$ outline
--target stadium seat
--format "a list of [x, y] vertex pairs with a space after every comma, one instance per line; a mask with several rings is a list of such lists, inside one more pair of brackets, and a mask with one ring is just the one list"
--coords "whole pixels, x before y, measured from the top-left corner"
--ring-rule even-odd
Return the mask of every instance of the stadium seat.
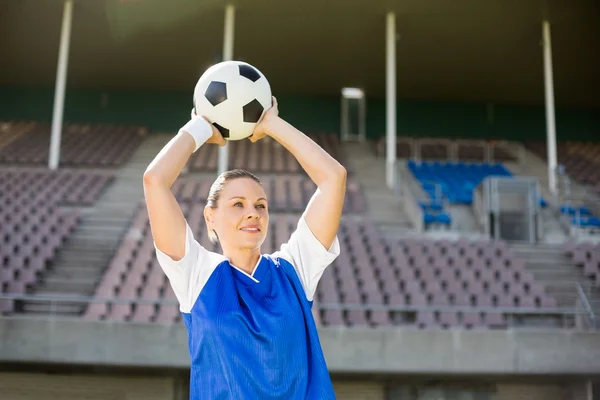
[[[36, 284], [39, 276], [53, 260], [57, 251], [76, 227], [80, 218], [80, 213], [77, 207], [93, 204], [112, 178], [111, 173], [87, 172], [82, 170], [72, 171], [49, 171], [45, 169], [27, 168], [7, 169], [0, 171], [0, 269], [2, 273], [0, 277], [0, 289], [3, 293], [22, 294], [27, 288]], [[5, 313], [13, 310], [12, 302], [5, 301], [0, 307]]]
[[445, 199], [454, 204], [471, 204], [473, 197], [473, 191], [486, 177], [493, 176], [504, 176], [509, 177], [513, 175], [501, 164], [468, 164], [461, 162], [457, 163], [423, 162], [407, 161], [408, 168], [432, 201], [439, 202]]
[[595, 230], [600, 228], [600, 218], [594, 216], [589, 208], [584, 206], [574, 206], [570, 204], [563, 204], [560, 209], [560, 211], [563, 216], [568, 218], [572, 226], [583, 229]]
[[[261, 179], [269, 202], [269, 210], [277, 212], [302, 212], [316, 190], [316, 185], [305, 175], [283, 174], [281, 175], [271, 175]], [[179, 178], [171, 188], [179, 202], [188, 202], [198, 204], [206, 202], [210, 187], [215, 178], [192, 178]], [[353, 178], [348, 178], [346, 194], [343, 212], [361, 214], [365, 212], [367, 208], [366, 201], [361, 188]]]
[[561, 214], [572, 216], [578, 215], [585, 216], [589, 216], [591, 215], [591, 211], [586, 207], [582, 206], [576, 207], [572, 207], [574, 206], [567, 204], [565, 204], [561, 206], [560, 210]]
[[[596, 189], [597, 193], [600, 193], [600, 161], [597, 156], [600, 152], [600, 144], [596, 142], [557, 141], [557, 155], [558, 163], [563, 165], [569, 177], [582, 184], [590, 185]], [[527, 141], [523, 144], [528, 149], [546, 161], [546, 143], [542, 141]]]
[[582, 273], [600, 287], [600, 244], [595, 244], [588, 242], [579, 243], [569, 242], [564, 245], [563, 250], [565, 254], [572, 262], [575, 266], [581, 269]]
[[[534, 280], [533, 275], [526, 270], [524, 261], [513, 256], [503, 243], [493, 242], [470, 243], [424, 240], [403, 240], [380, 243], [381, 238], [374, 235], [374, 227], [369, 224], [344, 224], [341, 230], [346, 255], [342, 254], [327, 271], [323, 281], [318, 288], [319, 302], [328, 305], [339, 299], [342, 304], [360, 304], [367, 306], [381, 304], [381, 300], [390, 305], [431, 306], [466, 306], [556, 308], [556, 300], [545, 293], [544, 287]], [[439, 312], [424, 311], [416, 313], [412, 324], [421, 328], [444, 328], [458, 326], [473, 328], [504, 328], [507, 324], [505, 316], [500, 312], [491, 311], [487, 313]], [[375, 313], [366, 311], [360, 317], [357, 311], [338, 312], [325, 308], [321, 313], [323, 324], [339, 324], [341, 319], [347, 325], [365, 324], [378, 325], [380, 320], [384, 324], [406, 323], [412, 319], [406, 315], [400, 318], [397, 314], [412, 314], [408, 312]], [[375, 293], [377, 288], [382, 292], [382, 298]]]
[[[450, 160], [451, 154], [451, 146], [456, 145], [456, 156], [459, 161], [474, 162], [483, 162], [487, 159], [486, 146], [489, 146], [489, 154], [494, 161], [499, 162], [503, 162], [516, 161], [516, 158], [511, 152], [504, 148], [497, 142], [484, 142], [480, 140], [473, 140], [463, 139], [457, 140], [446, 138], [431, 138], [409, 137], [403, 135], [396, 138], [396, 150], [397, 158], [404, 159], [418, 158], [424, 160]], [[386, 137], [384, 136], [375, 141], [371, 146], [376, 156], [380, 157], [385, 154], [386, 142]]]
[[[246, 140], [229, 143], [231, 155], [229, 168], [233, 169], [238, 168], [247, 169], [258, 174], [263, 173], [292, 173], [303, 173], [303, 169], [294, 157], [276, 141], [268, 137], [254, 144]], [[216, 172], [218, 160], [218, 148], [214, 146], [203, 146], [191, 156], [188, 165], [189, 171], [202, 172]], [[343, 155], [338, 136], [330, 133], [311, 133], [310, 137], [331, 155], [343, 164]]]
[[[66, 123], [63, 127], [61, 142], [61, 165], [76, 167], [112, 167], [121, 165], [127, 161], [145, 137], [147, 129], [142, 127], [100, 124], [84, 124]], [[28, 165], [47, 164], [49, 151], [51, 127], [49, 124], [31, 123], [23, 127], [23, 124], [12, 124], [4, 130], [0, 130], [0, 142], [6, 142], [5, 146], [0, 146], [0, 163]]]

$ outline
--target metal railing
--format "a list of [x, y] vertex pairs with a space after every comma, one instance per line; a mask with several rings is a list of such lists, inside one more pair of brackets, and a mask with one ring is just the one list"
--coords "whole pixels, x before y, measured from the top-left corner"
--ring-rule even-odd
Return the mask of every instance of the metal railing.
[[[575, 301], [573, 307], [544, 308], [487, 306], [456, 306], [416, 305], [364, 304], [329, 303], [316, 303], [315, 308], [319, 310], [338, 310], [343, 312], [358, 311], [379, 311], [401, 313], [433, 312], [438, 313], [448, 312], [465, 313], [501, 313], [507, 321], [507, 327], [519, 327], [536, 328], [531, 323], [523, 324], [522, 319], [528, 317], [548, 317], [561, 322], [558, 326], [545, 324], [539, 325], [546, 328], [552, 326], [564, 329], [597, 329], [596, 318], [582, 287], [578, 285], [579, 295], [579, 301]], [[110, 307], [114, 305], [139, 305], [178, 306], [177, 300], [134, 298], [106, 298], [72, 295], [0, 294], [0, 302], [7, 301], [14, 301], [17, 309], [19, 302], [29, 301], [49, 303], [50, 309], [48, 313], [36, 313], [35, 318], [57, 319], [63, 317], [56, 307], [60, 304], [70, 304], [74, 303], [83, 304], [84, 312], [79, 316], [84, 322], [85, 307], [94, 304], [104, 304]], [[0, 313], [0, 318], [18, 318], [29, 317], [27, 313], [16, 311], [3, 316]], [[116, 322], [116, 320], [87, 318], [86, 321], [94, 320], [109, 323]], [[583, 325], [579, 322], [582, 318], [589, 323]]]
[[[600, 234], [600, 228], [583, 224], [582, 218], [585, 218], [579, 211], [579, 207], [583, 206], [590, 210], [594, 216], [600, 215], [600, 200], [597, 190], [592, 186], [571, 179], [564, 165], [558, 165], [556, 169], [558, 192], [556, 201], [553, 205], [554, 212], [562, 226], [571, 238], [577, 238], [582, 236], [595, 237], [597, 238]], [[560, 209], [563, 204], [575, 208], [575, 215], [563, 214]]]
[[579, 281], [577, 284], [578, 302], [586, 312], [585, 316], [587, 317], [585, 321], [589, 328], [593, 329], [597, 329], [598, 325], [593, 307], [592, 307], [583, 287]]
[[111, 297], [99, 297], [75, 295], [61, 294], [45, 295], [47, 294], [20, 294], [0, 293], [0, 300], [26, 301], [47, 302], [52, 304], [63, 303], [84, 303], [88, 305], [100, 303], [101, 304], [142, 304], [165, 305], [176, 305], [180, 304], [176, 300], [158, 299], [131, 298]]

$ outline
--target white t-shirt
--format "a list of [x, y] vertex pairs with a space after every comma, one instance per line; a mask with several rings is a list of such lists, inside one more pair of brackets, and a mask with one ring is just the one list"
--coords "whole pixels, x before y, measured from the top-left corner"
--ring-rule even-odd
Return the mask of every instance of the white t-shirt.
[[[209, 278], [217, 266], [227, 260], [223, 255], [206, 250], [194, 237], [192, 230], [186, 220], [186, 241], [184, 257], [179, 260], [175, 261], [155, 246], [158, 262], [168, 278], [180, 305], [180, 312], [189, 313]], [[312, 301], [319, 281], [326, 267], [336, 259], [340, 252], [339, 238], [336, 236], [330, 249], [326, 249], [313, 234], [302, 215], [298, 222], [297, 228], [291, 236], [288, 242], [283, 244], [280, 250], [270, 255], [275, 258], [280, 257], [288, 261], [294, 268], [302, 284], [308, 300]], [[253, 277], [238, 269], [243, 274]]]
[[188, 331], [188, 344], [191, 361], [190, 399], [250, 399], [273, 400], [336, 399], [311, 310], [315, 291], [324, 270], [340, 253], [338, 237], [328, 250], [316, 238], [302, 217], [295, 231], [281, 249], [273, 254], [261, 256], [251, 275], [233, 266], [221, 255], [206, 250], [195, 240], [191, 229], [187, 225], [185, 256], [176, 262], [156, 248], [158, 260], [169, 279], [180, 304], [180, 309]]

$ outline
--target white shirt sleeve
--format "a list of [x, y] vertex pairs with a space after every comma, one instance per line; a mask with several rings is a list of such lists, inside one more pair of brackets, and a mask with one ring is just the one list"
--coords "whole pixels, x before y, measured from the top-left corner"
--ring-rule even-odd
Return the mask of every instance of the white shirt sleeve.
[[192, 231], [186, 220], [186, 233], [185, 252], [184, 257], [177, 261], [175, 261], [169, 256], [161, 251], [154, 242], [157, 259], [159, 264], [168, 278], [180, 305], [180, 311], [186, 313], [190, 312], [202, 289], [223, 257], [216, 253], [211, 252], [202, 247], [198, 241], [194, 238]]
[[312, 301], [319, 281], [326, 267], [332, 263], [340, 253], [339, 238], [336, 236], [330, 248], [326, 249], [314, 235], [307, 224], [303, 215], [299, 221], [296, 229], [287, 243], [283, 244], [278, 252], [274, 253], [273, 256], [283, 258], [292, 264], [301, 282], [306, 294], [308, 300]]

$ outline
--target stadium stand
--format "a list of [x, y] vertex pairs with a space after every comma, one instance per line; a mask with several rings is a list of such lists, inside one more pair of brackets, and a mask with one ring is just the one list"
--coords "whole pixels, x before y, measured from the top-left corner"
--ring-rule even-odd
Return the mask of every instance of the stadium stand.
[[[113, 167], [122, 165], [131, 155], [147, 134], [146, 128], [141, 127], [118, 125], [66, 123], [63, 127], [61, 142], [61, 165], [72, 167]], [[49, 124], [26, 122], [5, 122], [0, 124], [0, 163], [34, 165], [43, 164], [48, 162], [51, 128]]]
[[[92, 205], [113, 176], [109, 173], [75, 170], [62, 170], [53, 172], [46, 169], [26, 168], [3, 168], [0, 172], [0, 255], [1, 265], [0, 284], [1, 292], [14, 294], [25, 293], [27, 289], [36, 284], [39, 274], [51, 265], [57, 251], [75, 228], [80, 218], [78, 207]], [[12, 312], [14, 303], [8, 301], [2, 301], [1, 312]]]
[[[460, 139], [434, 138], [420, 138], [408, 136], [402, 136], [397, 138], [396, 150], [398, 159], [409, 159], [447, 161], [496, 162], [515, 162], [516, 158], [511, 151], [507, 148], [506, 143], [499, 141], [491, 141]], [[374, 154], [378, 157], [385, 156], [386, 140], [385, 135], [371, 144]]]
[[[600, 144], [591, 142], [557, 141], [557, 158], [559, 164], [563, 164], [569, 176], [580, 183], [594, 186], [596, 190], [600, 189], [600, 156]], [[524, 143], [528, 149], [546, 161], [546, 143], [541, 141], [529, 141]]]
[[[556, 300], [545, 292], [545, 288], [525, 269], [523, 260], [515, 257], [503, 242], [482, 242], [410, 239], [388, 240], [378, 237], [374, 226], [368, 223], [361, 226], [345, 224], [341, 229], [346, 252], [325, 273], [318, 289], [320, 304], [341, 302], [341, 308], [322, 310], [322, 320], [325, 325], [394, 325], [415, 326], [421, 328], [446, 328], [460, 326], [468, 328], [506, 328], [507, 322], [505, 314], [492, 310], [486, 313], [447, 311], [391, 311], [377, 310], [377, 305], [422, 307], [427, 306], [498, 307], [557, 308]], [[344, 304], [368, 304], [367, 310], [352, 310], [351, 305], [344, 310]]]
[[26, 121], [2, 121], [0, 124], [0, 149], [6, 146], [12, 142], [18, 139], [24, 134], [32, 129], [36, 122]]
[[589, 233], [596, 233], [600, 228], [600, 218], [594, 215], [588, 207], [584, 206], [575, 206], [568, 204], [563, 204], [560, 209], [561, 215], [568, 219], [571, 225], [585, 230]]
[[[326, 270], [317, 291], [322, 323], [326, 325], [412, 325], [420, 328], [433, 327], [442, 328], [456, 326], [494, 328], [507, 326], [506, 317], [500, 312], [476, 313], [415, 311], [405, 312], [389, 312], [376, 309], [381, 305], [404, 306], [455, 306], [557, 308], [556, 302], [524, 267], [524, 261], [513, 256], [504, 242], [432, 241], [403, 240], [387, 241], [381, 237], [372, 223], [358, 220], [344, 220], [339, 231], [342, 253], [332, 266]], [[100, 302], [90, 306], [84, 315], [85, 319], [172, 323], [180, 320], [173, 291], [155, 259], [148, 218], [144, 206], [140, 205], [139, 210], [128, 234], [112, 260], [96, 292], [96, 297], [106, 299], [117, 297], [133, 302]], [[269, 238], [262, 251], [269, 253], [279, 248], [294, 230], [299, 215], [276, 215], [271, 216]], [[209, 242], [203, 224], [203, 204], [183, 202], [182, 208], [198, 241], [213, 252], [218, 248]], [[172, 304], [158, 305], [161, 300], [170, 300]], [[361, 306], [363, 310], [352, 310], [352, 306]]]
[[456, 204], [471, 204], [473, 200], [473, 191], [486, 177], [493, 176], [504, 176], [509, 177], [513, 175], [501, 164], [491, 165], [487, 163], [479, 164], [472, 163], [468, 164], [460, 162], [458, 163], [420, 162], [408, 161], [407, 165], [412, 174], [420, 183], [423, 190], [427, 193], [432, 201], [439, 201], [446, 199], [450, 202]]
[[[557, 301], [525, 266], [525, 261], [514, 254], [505, 242], [405, 238], [391, 239], [383, 237], [365, 214], [368, 204], [359, 183], [350, 174], [344, 211], [345, 215], [339, 233], [344, 252], [324, 274], [317, 292], [317, 307], [322, 324], [326, 326], [411, 326], [419, 328], [506, 328], [516, 315], [498, 310], [502, 308], [558, 310]], [[53, 255], [77, 223], [77, 207], [65, 208], [60, 206], [92, 205], [113, 175], [77, 169], [69, 171], [51, 172], [25, 167], [17, 167], [0, 175], [2, 193], [7, 193], [2, 204], [3, 220], [12, 224], [3, 224], [4, 243], [12, 244], [20, 230], [35, 237], [47, 247], [37, 252], [32, 267], [16, 265], [21, 249], [3, 245], [3, 292], [24, 293], [29, 285], [35, 284], [37, 275], [51, 264]], [[167, 323], [179, 322], [180, 318], [174, 294], [156, 259], [145, 205], [141, 202], [126, 234], [113, 256], [94, 293], [96, 297], [112, 300], [91, 304], [84, 312], [85, 319]], [[406, 165], [429, 198], [419, 204], [427, 217], [444, 224], [445, 203], [469, 205], [472, 201], [472, 190], [487, 176], [512, 176], [503, 165], [486, 163], [485, 144], [436, 140], [419, 142], [421, 155], [431, 159], [449, 157], [454, 150], [463, 158], [474, 162], [407, 161]], [[231, 143], [232, 168], [247, 168], [265, 176], [261, 177], [270, 201], [271, 217], [270, 234], [262, 251], [269, 253], [276, 250], [291, 234], [315, 187], [294, 159], [273, 141], [266, 140], [255, 147], [244, 141]], [[217, 148], [206, 146], [190, 160], [190, 174], [183, 174], [172, 187], [200, 243], [215, 252], [219, 248], [209, 242], [204, 230], [202, 212], [213, 177], [195, 173], [209, 172], [216, 168]], [[26, 200], [37, 207], [50, 223], [33, 222], [30, 228], [15, 220], [15, 208]], [[19, 149], [18, 142], [40, 127], [34, 123], [11, 124], [11, 137], [4, 149]], [[334, 135], [319, 134], [312, 137], [342, 161], [342, 146]], [[488, 307], [487, 312], [452, 310], [444, 307]], [[13, 312], [13, 303], [3, 301], [2, 312]], [[109, 161], [105, 158], [89, 162], [94, 165], [106, 165]], [[116, 165], [127, 160], [116, 156], [110, 162]], [[48, 231], [61, 233], [47, 240]], [[24, 156], [18, 160], [31, 160], [34, 156]], [[82, 128], [68, 128], [73, 132], [80, 132]], [[411, 150], [414, 144], [404, 141]]]
[[452, 216], [448, 208], [449, 205], [471, 205], [473, 201], [474, 190], [486, 177], [495, 176], [502, 176], [509, 177], [513, 175], [501, 164], [430, 161], [412, 161], [406, 161], [407, 169], [414, 178], [426, 197], [422, 199], [415, 199], [416, 203], [413, 207], [419, 207], [412, 214], [419, 213], [422, 217], [422, 223], [426, 230], [432, 227], [452, 227]]
[[[240, 168], [247, 169], [255, 173], [304, 173], [300, 165], [292, 155], [276, 141], [267, 137], [254, 144], [246, 140], [229, 143], [230, 151], [230, 168]], [[206, 146], [201, 148], [193, 154], [188, 163], [189, 170], [193, 172], [213, 172], [217, 170], [218, 156], [218, 149], [214, 146]], [[343, 164], [341, 146], [337, 135], [325, 133], [314, 133], [308, 135], [331, 155]]]
[[[600, 153], [600, 144], [590, 142], [558, 141], [557, 146], [557, 160], [564, 168], [564, 172], [568, 178], [584, 186], [587, 192], [582, 196], [565, 195], [559, 209], [565, 224], [585, 233], [595, 235], [600, 233], [600, 223], [598, 201], [596, 195], [600, 194]], [[525, 147], [544, 160], [546, 160], [546, 143], [539, 141], [525, 142]]]
[[[269, 210], [276, 212], [302, 212], [317, 188], [314, 184], [306, 175], [292, 174], [284, 174], [260, 177], [269, 201]], [[185, 177], [177, 180], [171, 189], [178, 200], [184, 202], [205, 202], [214, 177], [199, 178], [195, 177]], [[344, 208], [345, 213], [362, 213], [366, 211], [366, 202], [359, 184], [350, 177], [347, 184], [347, 190]]]
[[[342, 223], [339, 234], [344, 251], [324, 275], [317, 291], [317, 306], [321, 322], [327, 326], [413, 326], [419, 328], [506, 328], [512, 315], [493, 308], [557, 309], [557, 302], [525, 267], [525, 261], [512, 254], [505, 242], [402, 239], [383, 238], [373, 223], [363, 215], [368, 209], [366, 199], [358, 182], [350, 174], [344, 212], [346, 216]], [[126, 235], [121, 242], [94, 293], [96, 297], [113, 300], [89, 305], [84, 314], [85, 319], [169, 323], [181, 320], [174, 294], [156, 260], [145, 205], [141, 202]], [[28, 268], [14, 267], [14, 256], [19, 250], [14, 246], [8, 257], [3, 257], [3, 291], [22, 293], [35, 282], [36, 274], [51, 263], [53, 254], [76, 224], [77, 208], [62, 209], [61, 205], [81, 206], [93, 204], [102, 188], [110, 182], [111, 175], [77, 169], [70, 171], [52, 172], [20, 167], [3, 174], [1, 188], [10, 195], [3, 205], [3, 217], [8, 221], [15, 215], [9, 205], [18, 203], [31, 192], [50, 201], [38, 202], [38, 207], [47, 207], [46, 214], [57, 213], [56, 223], [44, 224], [43, 233], [59, 224], [60, 235], [54, 237], [44, 259], [36, 258], [34, 272], [25, 274]], [[266, 141], [252, 148], [247, 142], [232, 142], [232, 167], [254, 169], [261, 177], [270, 201], [272, 215], [269, 238], [262, 251], [273, 252], [288, 238], [315, 189], [314, 184], [303, 173], [295, 160], [273, 141]], [[488, 175], [511, 176], [502, 164], [427, 161], [423, 162], [408, 161], [407, 166], [430, 200], [420, 203], [422, 210], [441, 221], [444, 214], [443, 203], [468, 204], [472, 201], [472, 189]], [[204, 230], [202, 211], [213, 177], [195, 174], [216, 168], [217, 150], [207, 146], [204, 155], [196, 154], [190, 162], [190, 174], [183, 174], [172, 187], [200, 243], [214, 251], [219, 248], [209, 242]], [[312, 137], [343, 161], [342, 146], [334, 136], [321, 134]], [[426, 157], [448, 156], [447, 148], [452, 144], [435, 141], [421, 147]], [[460, 142], [459, 153], [466, 159], [481, 160], [485, 148]], [[445, 311], [443, 307], [489, 307], [489, 312]], [[33, 123], [21, 123], [8, 131], [31, 134]], [[4, 301], [2, 312], [13, 312], [12, 303]], [[33, 230], [13, 223], [10, 234], [17, 229]], [[380, 306], [391, 306], [397, 310], [384, 310]], [[76, 215], [68, 222], [63, 215]], [[433, 307], [424, 312], [418, 307]]]

